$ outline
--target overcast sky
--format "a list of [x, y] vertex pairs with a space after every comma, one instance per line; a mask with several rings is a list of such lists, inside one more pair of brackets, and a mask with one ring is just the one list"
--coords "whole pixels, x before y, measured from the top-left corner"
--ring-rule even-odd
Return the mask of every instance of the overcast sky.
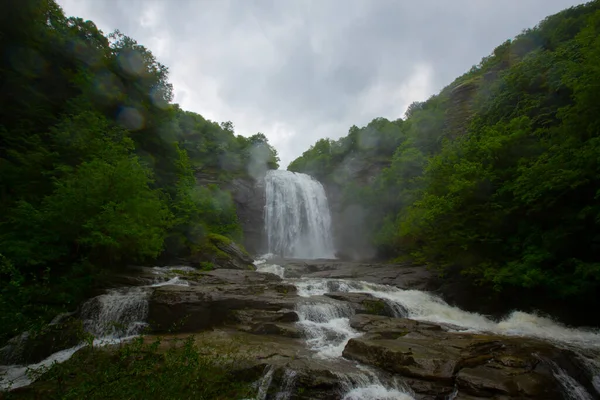
[[151, 50], [160, 62], [168, 66], [175, 91], [175, 102], [214, 121], [232, 120], [237, 134], [247, 135], [263, 131], [279, 152], [284, 168], [319, 138], [328, 137], [334, 139], [346, 135], [352, 125], [363, 126], [376, 117], [385, 117], [392, 120], [401, 117], [410, 103], [427, 99], [493, 51], [495, 47], [551, 14], [585, 1], [564, 0], [196, 0], [57, 0], [67, 14], [92, 20], [106, 34], [117, 28]]

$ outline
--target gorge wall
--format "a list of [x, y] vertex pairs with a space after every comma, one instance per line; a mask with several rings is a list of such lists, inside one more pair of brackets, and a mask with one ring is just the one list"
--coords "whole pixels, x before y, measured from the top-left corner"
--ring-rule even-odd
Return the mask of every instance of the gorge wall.
[[265, 237], [264, 215], [265, 199], [265, 191], [264, 180], [260, 178], [256, 179], [250, 176], [237, 177], [229, 180], [224, 180], [213, 174], [198, 171], [195, 175], [197, 184], [202, 186], [205, 185], [214, 184], [229, 192], [235, 205], [237, 214], [242, 230], [244, 239], [243, 244], [247, 251], [252, 254], [262, 254], [266, 252]]
[[368, 214], [364, 207], [356, 201], [352, 201], [351, 196], [345, 196], [344, 194], [349, 182], [361, 186], [366, 186], [373, 182], [384, 167], [388, 166], [387, 162], [375, 161], [361, 154], [352, 154], [343, 161], [336, 169], [334, 173], [330, 175], [322, 182], [328, 197], [331, 214], [333, 239], [337, 258], [353, 260], [367, 260], [376, 257], [376, 250], [371, 243], [366, 229]]

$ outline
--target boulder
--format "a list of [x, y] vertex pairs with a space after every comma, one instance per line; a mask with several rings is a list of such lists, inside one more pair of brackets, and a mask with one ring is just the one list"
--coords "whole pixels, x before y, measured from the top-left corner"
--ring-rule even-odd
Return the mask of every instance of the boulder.
[[217, 234], [208, 234], [201, 242], [191, 248], [190, 262], [193, 267], [206, 270], [218, 269], [220, 268], [229, 269], [252, 270], [256, 269], [253, 263], [253, 260], [247, 252], [234, 242], [228, 238]]
[[220, 267], [230, 269], [255, 269], [253, 262], [254, 262], [253, 258], [244, 250], [238, 246], [235, 242], [228, 240], [224, 240], [223, 238], [216, 235], [209, 235], [209, 239], [214, 246], [221, 251], [229, 256], [228, 258], [218, 263]]
[[392, 317], [396, 315], [393, 307], [383, 300], [366, 293], [331, 292], [324, 295], [326, 296], [341, 301], [347, 302], [352, 306], [357, 314], [367, 314], [387, 316]]
[[202, 277], [208, 278], [203, 283], [211, 282], [213, 284], [202, 284], [186, 286], [164, 286], [155, 288], [150, 299], [148, 321], [152, 330], [156, 332], [174, 331], [179, 332], [195, 332], [221, 325], [228, 323], [234, 324], [240, 322], [237, 310], [258, 310], [262, 312], [281, 312], [281, 318], [290, 318], [289, 313], [295, 306], [295, 292], [286, 285], [281, 283], [279, 278], [273, 275], [252, 273], [248, 271], [235, 271], [221, 270], [203, 274], [198, 274], [202, 283]]
[[558, 364], [572, 376], [576, 377], [577, 366], [574, 362], [575, 357], [547, 343], [532, 339], [450, 331], [447, 326], [401, 318], [392, 318], [374, 315], [357, 314], [351, 318], [351, 326], [366, 333], [362, 337], [350, 339], [343, 353], [344, 357], [362, 362], [408, 378], [406, 382], [417, 393], [427, 396], [437, 396], [458, 389], [459, 398], [508, 398], [561, 399], [562, 392], [554, 376], [555, 369]]
[[375, 340], [360, 338], [350, 339], [343, 352], [343, 357], [381, 368], [390, 372], [399, 374], [403, 376], [413, 377], [421, 379], [439, 381], [451, 384], [453, 380], [455, 371], [460, 364], [460, 356], [455, 350], [441, 351], [434, 348], [431, 341], [415, 341], [380, 339]]
[[487, 397], [491, 397], [495, 395], [505, 395], [511, 397], [519, 397], [558, 398], [551, 393], [554, 385], [550, 377], [534, 372], [523, 370], [508, 368], [500, 368], [494, 364], [488, 365], [481, 365], [474, 368], [464, 368], [459, 371], [456, 377], [456, 382], [459, 390], [472, 395]]

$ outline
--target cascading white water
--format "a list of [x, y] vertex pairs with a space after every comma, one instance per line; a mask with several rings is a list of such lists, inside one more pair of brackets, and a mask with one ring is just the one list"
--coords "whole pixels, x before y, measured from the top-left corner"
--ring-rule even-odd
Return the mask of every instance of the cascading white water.
[[296, 308], [299, 318], [298, 324], [307, 337], [306, 342], [309, 347], [316, 352], [316, 356], [320, 358], [330, 358], [341, 357], [345, 346], [351, 338], [360, 336], [360, 333], [350, 327], [349, 319], [354, 313], [353, 309], [346, 303], [332, 300], [319, 299], [308, 301], [298, 304]]
[[148, 299], [150, 292], [146, 287], [135, 287], [133, 288], [115, 289], [109, 290], [106, 294], [100, 295], [86, 302], [82, 307], [81, 315], [84, 322], [84, 327], [86, 331], [92, 334], [97, 338], [108, 339], [114, 339], [132, 336], [141, 333], [146, 326], [145, 322], [148, 311]]
[[320, 296], [330, 292], [350, 292], [367, 293], [397, 306], [391, 308], [397, 311], [397, 317], [405, 317], [416, 320], [451, 325], [463, 331], [480, 332], [491, 332], [502, 335], [532, 337], [549, 341], [558, 344], [571, 345], [589, 349], [600, 350], [600, 331], [593, 330], [569, 328], [551, 319], [533, 314], [517, 311], [512, 312], [509, 316], [499, 321], [495, 321], [483, 315], [465, 311], [450, 305], [437, 296], [418, 290], [405, 290], [389, 286], [360, 281], [325, 279], [302, 279], [297, 282], [298, 292], [301, 296]]
[[582, 385], [573, 378], [565, 371], [561, 368], [554, 361], [548, 360], [547, 361], [553, 369], [553, 374], [563, 389], [563, 393], [571, 400], [593, 400], [593, 398]]
[[326, 195], [323, 186], [309, 175], [279, 170], [270, 170], [265, 177], [266, 198], [265, 215], [265, 227], [269, 252], [283, 257], [311, 259], [322, 258], [334, 258], [334, 250], [331, 235], [331, 219]]
[[386, 384], [383, 383], [375, 373], [363, 367], [364, 372], [360, 374], [343, 375], [339, 375], [340, 380], [343, 392], [342, 400], [414, 400], [410, 389], [397, 381]]
[[[287, 368], [284, 373], [279, 387], [276, 391], [274, 400], [289, 400], [292, 394], [295, 384], [297, 372]], [[252, 399], [243, 399], [246, 400], [266, 400], [269, 389], [271, 386], [276, 368], [272, 365], [268, 365], [265, 369], [265, 371], [259, 380], [255, 384], [257, 391], [256, 397]]]
[[280, 389], [276, 395], [275, 400], [287, 400], [291, 397], [296, 381], [297, 372], [288, 368], [284, 373]]
[[[177, 277], [167, 279], [164, 275], [168, 269], [158, 269], [157, 273], [162, 276], [156, 283], [147, 286], [131, 287], [110, 290], [89, 300], [82, 305], [81, 316], [84, 323], [84, 329], [95, 337], [93, 342], [94, 346], [101, 346], [123, 342], [140, 334], [147, 325], [146, 320], [148, 312], [148, 301], [152, 287], [167, 285], [180, 285], [187, 286], [188, 282]], [[53, 364], [64, 362], [86, 345], [82, 343], [74, 347], [60, 351], [37, 363], [29, 365], [0, 365], [0, 390], [14, 389], [28, 385], [34, 381]]]
[[[351, 338], [360, 336], [360, 333], [352, 329], [348, 323], [353, 311], [345, 308], [344, 303], [334, 301], [322, 295], [333, 292], [367, 293], [385, 301], [396, 316], [446, 325], [451, 330], [467, 332], [489, 332], [501, 335], [531, 337], [549, 341], [560, 347], [568, 349], [578, 354], [587, 370], [596, 393], [592, 396], [582, 385], [555, 364], [551, 365], [555, 377], [563, 388], [566, 398], [578, 400], [588, 400], [600, 394], [600, 331], [596, 330], [567, 327], [549, 318], [524, 312], [516, 311], [500, 321], [495, 321], [483, 315], [465, 311], [449, 305], [439, 297], [417, 290], [404, 290], [391, 286], [347, 279], [301, 278], [299, 279], [285, 279], [296, 286], [298, 295], [306, 299], [295, 307], [300, 319], [298, 325], [305, 331], [308, 347], [315, 351], [317, 357], [328, 358], [336, 358], [341, 357], [344, 346]], [[342, 395], [342, 399], [382, 399], [409, 400], [413, 398], [409, 390], [400, 385], [379, 382], [369, 374], [364, 374], [353, 381], [352, 385], [340, 378], [345, 391]], [[262, 271], [267, 272], [278, 271], [281, 277], [285, 277], [285, 268], [269, 264]]]

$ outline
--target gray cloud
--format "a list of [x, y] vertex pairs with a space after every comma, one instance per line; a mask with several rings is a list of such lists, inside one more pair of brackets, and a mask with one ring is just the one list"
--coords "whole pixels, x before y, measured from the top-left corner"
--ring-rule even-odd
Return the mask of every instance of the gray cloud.
[[263, 0], [57, 0], [67, 14], [92, 20], [107, 33], [117, 28], [152, 50], [159, 60], [170, 68], [170, 76], [175, 88], [175, 101], [185, 108], [217, 121], [232, 120], [239, 134], [250, 135], [262, 130], [279, 151], [283, 168], [321, 137], [337, 138], [346, 134], [349, 126], [366, 124], [375, 117], [399, 118], [412, 101], [426, 99], [479, 61], [505, 40], [536, 24], [546, 16], [582, 2], [573, 0], [511, 0], [504, 2], [474, 0]]

